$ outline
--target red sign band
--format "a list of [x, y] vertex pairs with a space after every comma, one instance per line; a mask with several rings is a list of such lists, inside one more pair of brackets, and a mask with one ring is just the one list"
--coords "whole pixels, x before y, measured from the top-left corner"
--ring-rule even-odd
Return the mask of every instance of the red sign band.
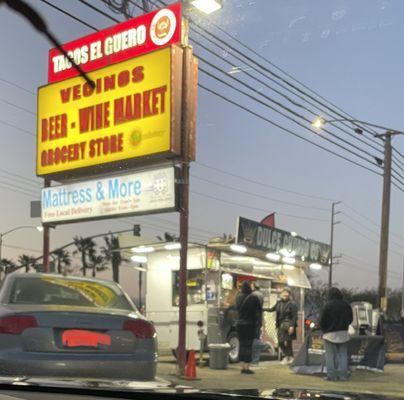
[[[63, 47], [74, 60], [86, 72], [91, 71], [138, 56], [181, 41], [181, 2], [129, 20], [100, 31], [64, 44]], [[71, 64], [69, 60], [60, 53], [58, 49], [54, 48], [49, 51], [48, 78], [49, 84], [79, 75], [77, 71]]]

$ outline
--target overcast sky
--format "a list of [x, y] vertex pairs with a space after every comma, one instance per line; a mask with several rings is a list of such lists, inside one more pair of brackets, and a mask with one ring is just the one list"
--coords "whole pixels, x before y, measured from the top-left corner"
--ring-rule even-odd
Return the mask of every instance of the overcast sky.
[[[343, 223], [336, 225], [335, 252], [343, 254], [342, 262], [336, 268], [335, 279], [342, 286], [375, 286], [377, 282], [378, 243], [382, 181], [380, 177], [321, 150], [290, 135], [200, 89], [199, 98], [197, 143], [197, 162], [192, 166], [191, 197], [191, 239], [198, 241], [206, 240], [213, 233], [235, 233], [237, 216], [242, 216], [257, 220], [274, 211], [279, 213], [276, 222], [277, 226], [323, 242], [329, 241], [331, 201], [324, 198], [342, 201], [338, 218]], [[404, 3], [400, 0], [328, 0], [226, 0], [224, 9], [212, 18], [217, 24], [307, 85], [357, 118], [404, 130], [402, 118], [403, 68], [404, 58], [402, 48]], [[1, 137], [0, 192], [2, 196], [0, 226], [2, 232], [20, 225], [35, 225], [41, 221], [29, 219], [29, 201], [39, 198], [40, 180], [35, 177], [35, 137], [29, 134], [35, 134], [36, 88], [46, 83], [48, 42], [30, 27], [27, 22], [2, 6], [0, 12], [1, 63], [0, 68], [0, 128]], [[128, 228], [135, 221], [142, 225], [142, 232], [151, 235], [178, 230], [178, 214], [172, 214], [61, 226], [52, 232], [51, 248], [70, 242], [74, 234], [87, 235]], [[401, 285], [403, 229], [403, 193], [393, 188], [391, 216], [392, 239], [389, 262], [389, 283], [393, 288]], [[53, 32], [63, 43], [93, 31], [51, 8], [38, 0], [30, 0], [32, 4], [45, 16]], [[39, 255], [41, 250], [41, 236], [33, 230], [15, 232], [4, 239], [3, 257], [13, 258], [22, 252]], [[74, 0], [51, 1], [100, 29], [109, 26], [112, 22]], [[269, 110], [265, 110], [240, 97], [240, 102], [276, 121], [284, 121]], [[201, 73], [200, 81], [211, 88], [220, 89], [236, 100], [237, 96]], [[315, 135], [288, 122], [281, 122], [308, 138]], [[404, 153], [404, 138], [396, 137], [393, 145]], [[195, 51], [211, 61], [215, 59], [195, 45]], [[111, 13], [99, 0], [90, 2]], [[233, 176], [210, 169], [205, 166], [222, 169]], [[9, 172], [24, 176], [27, 180], [12, 176]], [[257, 92], [267, 90], [255, 83]], [[252, 183], [239, 177], [256, 181], [262, 184]], [[324, 145], [323, 138], [313, 138]], [[9, 246], [24, 247], [21, 251]]]

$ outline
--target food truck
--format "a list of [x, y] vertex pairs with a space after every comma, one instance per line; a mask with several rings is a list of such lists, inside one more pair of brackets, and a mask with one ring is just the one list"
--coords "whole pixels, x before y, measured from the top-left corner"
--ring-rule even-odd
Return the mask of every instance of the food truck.
[[[253, 221], [242, 219], [239, 223], [240, 228], [247, 221], [258, 225], [248, 225], [248, 235], [246, 239], [239, 233], [237, 238], [229, 240], [219, 237], [213, 238], [206, 244], [190, 243], [188, 247], [187, 304], [187, 317], [186, 346], [188, 350], [198, 350], [202, 347], [207, 350], [209, 344], [220, 343], [231, 343], [230, 360], [235, 362], [238, 358], [239, 344], [235, 328], [236, 312], [233, 307], [240, 284], [245, 280], [257, 282], [264, 297], [264, 308], [268, 308], [274, 304], [280, 291], [286, 286], [292, 289], [300, 310], [299, 320], [303, 322], [297, 332], [303, 332], [304, 290], [311, 288], [305, 270], [313, 263], [314, 249], [310, 257], [310, 247], [296, 246], [308, 240], [295, 236], [300, 240], [290, 240], [293, 236], [288, 232], [262, 225], [259, 233], [250, 230], [261, 226]], [[141, 255], [148, 261], [142, 265], [147, 269], [145, 301], [147, 318], [154, 323], [157, 333], [160, 351], [170, 348], [174, 353], [178, 342], [179, 294], [179, 257], [180, 243], [171, 242], [146, 243], [130, 250]], [[264, 313], [263, 339], [270, 345], [270, 351], [274, 352], [276, 345], [275, 316], [271, 313]], [[255, 245], [251, 236], [263, 234], [266, 238], [264, 243], [262, 236]], [[274, 233], [274, 248], [270, 243], [267, 230]], [[318, 251], [316, 261], [328, 262], [328, 254], [321, 261]], [[323, 247], [322, 258], [326, 252]], [[316, 268], [322, 264], [316, 264]], [[302, 253], [304, 247], [306, 252]]]

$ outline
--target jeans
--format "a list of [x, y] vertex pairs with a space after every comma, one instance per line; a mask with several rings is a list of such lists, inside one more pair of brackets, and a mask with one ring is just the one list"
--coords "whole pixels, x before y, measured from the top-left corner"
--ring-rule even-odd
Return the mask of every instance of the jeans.
[[279, 346], [282, 351], [283, 355], [286, 357], [293, 357], [293, 349], [292, 340], [290, 339], [288, 340], [287, 340], [279, 342]]
[[348, 343], [334, 343], [324, 340], [326, 354], [325, 354], [327, 373], [328, 378], [333, 380], [340, 379], [349, 379], [348, 353]]
[[260, 359], [261, 352], [267, 350], [267, 349], [269, 346], [265, 343], [263, 342], [259, 339], [255, 338], [253, 342], [252, 349], [252, 359], [251, 363], [254, 364], [258, 364]]

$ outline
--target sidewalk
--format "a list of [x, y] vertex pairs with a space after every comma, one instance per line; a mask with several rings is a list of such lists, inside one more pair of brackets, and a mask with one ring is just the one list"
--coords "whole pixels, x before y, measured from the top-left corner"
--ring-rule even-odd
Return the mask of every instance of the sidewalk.
[[176, 376], [176, 366], [172, 357], [162, 357], [158, 365], [158, 376], [179, 385], [187, 385], [202, 389], [254, 389], [267, 390], [277, 388], [300, 388], [324, 390], [329, 389], [343, 391], [359, 392], [371, 394], [382, 394], [386, 395], [404, 397], [404, 364], [386, 364], [384, 374], [362, 370], [354, 371], [351, 380], [347, 382], [332, 382], [324, 381], [322, 376], [297, 375], [286, 366], [282, 366], [276, 361], [263, 361], [255, 371], [255, 375], [241, 375], [237, 364], [230, 364], [228, 370], [212, 370], [207, 367], [197, 369], [198, 380], [192, 381], [183, 380]]

